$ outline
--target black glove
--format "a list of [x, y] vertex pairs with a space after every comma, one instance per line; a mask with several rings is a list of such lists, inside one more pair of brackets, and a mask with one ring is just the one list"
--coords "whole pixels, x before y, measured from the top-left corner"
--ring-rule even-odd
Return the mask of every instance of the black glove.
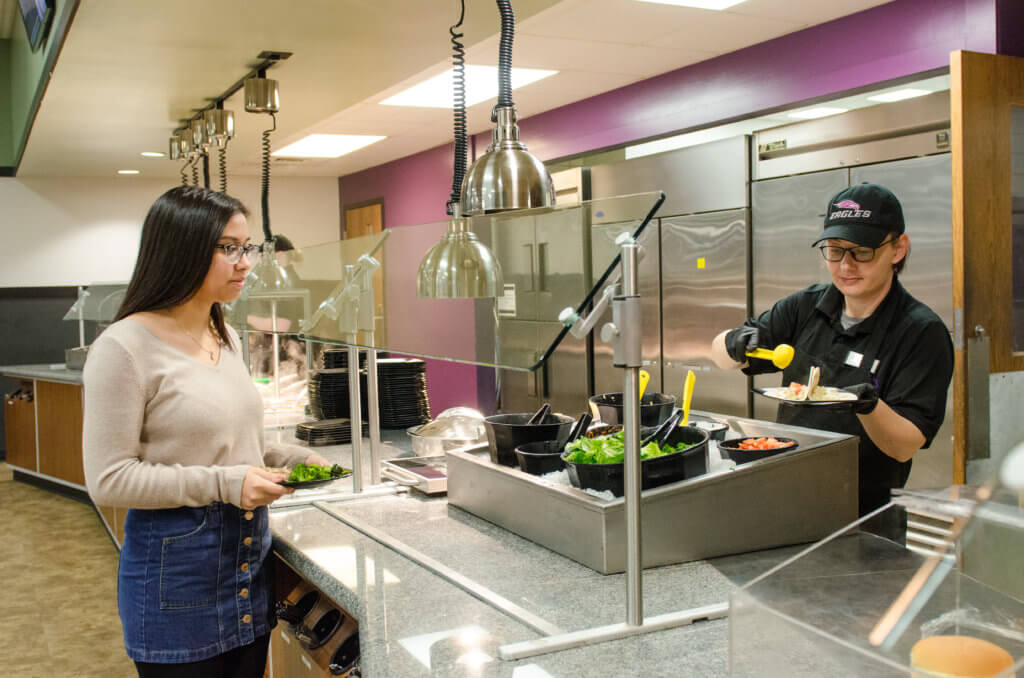
[[858, 395], [858, 401], [853, 407], [853, 411], [858, 414], [869, 414], [874, 410], [878, 403], [879, 397], [875, 386], [869, 383], [862, 383], [845, 387], [844, 390]]
[[726, 350], [731, 359], [738, 363], [746, 363], [748, 359], [745, 352], [757, 348], [759, 341], [759, 331], [757, 327], [746, 324], [727, 333], [724, 341]]

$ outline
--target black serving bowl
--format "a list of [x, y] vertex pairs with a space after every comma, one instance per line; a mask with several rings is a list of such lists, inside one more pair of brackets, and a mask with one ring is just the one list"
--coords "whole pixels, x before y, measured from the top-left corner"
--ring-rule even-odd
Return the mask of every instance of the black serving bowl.
[[[694, 444], [691, 448], [671, 454], [643, 460], [641, 464], [641, 483], [643, 491], [707, 473], [708, 460], [707, 453], [708, 432], [687, 426], [675, 428], [665, 442], [673, 445], [683, 442]], [[624, 463], [598, 464], [577, 463], [564, 459], [564, 453], [562, 457], [572, 485], [578, 488], [612, 492], [617, 498], [624, 495]]]
[[785, 447], [766, 450], [747, 450], [739, 449], [738, 445], [743, 441], [760, 438], [765, 436], [748, 436], [719, 442], [719, 449], [738, 465], [752, 462], [796, 449], [799, 445], [795, 439], [773, 436], [779, 442], [790, 443]]
[[728, 425], [708, 418], [700, 417], [690, 417], [689, 425], [705, 430], [709, 435], [709, 439], [720, 441], [724, 440], [729, 430]]
[[547, 414], [540, 423], [532, 425], [526, 424], [534, 413], [497, 414], [486, 418], [484, 422], [491, 462], [509, 466], [518, 466], [518, 461], [515, 454], [516, 447], [530, 442], [557, 441], [564, 446], [576, 419], [560, 414]]
[[[640, 415], [641, 426], [656, 426], [666, 421], [671, 414], [675, 406], [675, 396], [661, 393], [651, 392], [645, 394], [641, 400]], [[590, 397], [589, 401], [597, 410], [597, 419], [607, 424], [623, 424], [623, 403], [622, 392], [601, 394]]]
[[515, 454], [520, 467], [524, 472], [536, 475], [542, 475], [564, 469], [564, 464], [561, 458], [565, 444], [559, 441], [549, 441], [526, 443], [515, 448]]

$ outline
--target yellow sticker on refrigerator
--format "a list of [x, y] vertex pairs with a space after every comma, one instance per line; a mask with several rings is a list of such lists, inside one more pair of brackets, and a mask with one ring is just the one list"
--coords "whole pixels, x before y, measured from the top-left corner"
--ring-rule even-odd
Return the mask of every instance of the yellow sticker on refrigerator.
[[701, 270], [705, 269], [706, 267], [706, 259], [703, 257], [701, 257], [697, 259], [697, 268]]

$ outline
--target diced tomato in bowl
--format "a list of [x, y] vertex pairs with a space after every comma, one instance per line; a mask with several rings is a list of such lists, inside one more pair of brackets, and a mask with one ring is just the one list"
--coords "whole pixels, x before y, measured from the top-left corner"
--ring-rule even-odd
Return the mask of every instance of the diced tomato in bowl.
[[720, 450], [738, 464], [750, 463], [780, 453], [795, 449], [798, 444], [794, 439], [779, 437], [749, 437], [723, 441], [719, 443]]

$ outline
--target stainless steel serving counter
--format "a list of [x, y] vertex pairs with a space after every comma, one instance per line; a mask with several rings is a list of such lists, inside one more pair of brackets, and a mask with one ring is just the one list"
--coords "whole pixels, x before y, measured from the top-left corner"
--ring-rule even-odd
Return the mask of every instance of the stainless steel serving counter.
[[[359, 619], [363, 676], [428, 676], [550, 678], [604, 674], [656, 676], [725, 676], [728, 671], [728, 622], [721, 619], [516, 661], [500, 660], [497, 648], [560, 631], [568, 632], [625, 621], [626, 587], [625, 574], [604, 575], [447, 503], [447, 499], [403, 494], [352, 499], [350, 495], [320, 498], [315, 504], [273, 509], [271, 519], [276, 551], [285, 562]], [[746, 582], [805, 547], [796, 546], [646, 569], [644, 573], [645, 617], [726, 602], [733, 587]], [[350, 464], [348, 447], [319, 448], [330, 460]], [[382, 456], [404, 456], [404, 440], [393, 440]], [[519, 616], [507, 614], [502, 609], [527, 613]]]

